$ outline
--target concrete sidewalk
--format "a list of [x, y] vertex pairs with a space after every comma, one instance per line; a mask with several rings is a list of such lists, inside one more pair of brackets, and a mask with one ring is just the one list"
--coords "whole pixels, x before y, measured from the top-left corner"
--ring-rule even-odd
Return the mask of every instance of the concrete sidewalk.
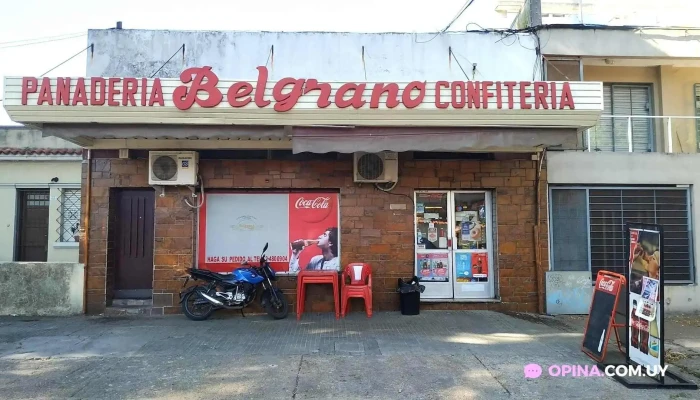
[[243, 398], [266, 399], [471, 399], [497, 399], [588, 398], [617, 399], [640, 396], [646, 399], [700, 398], [700, 391], [630, 390], [608, 377], [554, 377], [543, 374], [539, 379], [525, 379], [523, 365], [536, 362], [546, 368], [551, 365], [594, 365], [580, 350], [581, 332], [576, 330], [574, 321], [526, 315], [511, 316], [487, 311], [423, 312], [418, 316], [402, 316], [399, 312], [377, 313], [370, 319], [358, 312], [338, 321], [330, 314], [319, 315], [307, 314], [298, 323], [293, 316], [277, 322], [265, 316], [227, 316], [202, 322], [189, 321], [182, 316], [139, 318], [78, 317], [74, 318], [0, 318], [0, 386], [3, 398], [166, 399], [219, 399]]

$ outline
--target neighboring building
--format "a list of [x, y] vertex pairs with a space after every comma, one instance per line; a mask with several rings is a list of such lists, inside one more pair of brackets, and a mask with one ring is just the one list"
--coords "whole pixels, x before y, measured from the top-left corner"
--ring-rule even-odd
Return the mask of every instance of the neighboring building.
[[80, 218], [82, 149], [77, 145], [55, 137], [43, 137], [41, 131], [22, 127], [0, 127], [0, 209], [4, 210], [0, 216], [0, 262], [20, 261], [43, 262], [78, 262]]
[[[542, 23], [570, 24], [537, 29], [544, 58], [545, 79], [559, 81], [587, 81], [604, 82], [604, 111], [599, 124], [588, 130], [582, 130], [576, 151], [548, 153], [550, 205], [550, 266], [552, 271], [589, 271], [593, 278], [600, 269], [622, 272], [625, 264], [623, 224], [632, 221], [662, 224], [666, 233], [664, 267], [666, 307], [671, 312], [700, 312], [700, 290], [697, 285], [700, 240], [695, 237], [693, 224], [700, 222], [700, 209], [691, 201], [700, 197], [699, 174], [700, 116], [700, 29], [683, 26], [697, 26], [695, 7], [687, 1], [655, 2], [647, 1], [621, 2], [595, 1], [571, 2], [542, 0]], [[582, 297], [580, 302], [567, 302], [567, 311], [587, 313], [591, 298]], [[581, 14], [576, 8], [581, 4], [585, 8]], [[558, 7], [558, 14], [548, 11]]]
[[[111, 29], [89, 31], [90, 50], [87, 76], [105, 79], [6, 78], [5, 108], [15, 121], [40, 125], [45, 133], [66, 139], [88, 148], [82, 188], [86, 199], [87, 259], [87, 301], [89, 313], [103, 312], [117, 298], [152, 298], [155, 312], [179, 313], [178, 294], [184, 269], [193, 265], [220, 271], [231, 270], [243, 260], [254, 260], [268, 241], [274, 268], [291, 275], [310, 265], [333, 269], [358, 261], [373, 265], [374, 310], [398, 309], [397, 279], [416, 275], [423, 279], [425, 308], [542, 310], [542, 278], [547, 265], [544, 147], [576, 147], [578, 131], [596, 125], [604, 106], [601, 83], [533, 82], [532, 67], [538, 64], [535, 35], [517, 34], [522, 46], [509, 46], [498, 33], [390, 34], [152, 31]], [[307, 306], [316, 311], [332, 311], [329, 288], [313, 288], [307, 296]], [[294, 304], [295, 281], [283, 278], [279, 282]], [[297, 239], [319, 240], [296, 256]], [[177, 173], [179, 186], [171, 185], [169, 173]]]
[[513, 20], [512, 28], [522, 28], [539, 25], [530, 23], [530, 8], [540, 6], [541, 24], [546, 25], [568, 24], [573, 25], [595, 25], [617, 27], [697, 27], [697, 19], [692, 11], [692, 3], [687, 0], [669, 0], [662, 2], [650, 0], [499, 0], [496, 11]]

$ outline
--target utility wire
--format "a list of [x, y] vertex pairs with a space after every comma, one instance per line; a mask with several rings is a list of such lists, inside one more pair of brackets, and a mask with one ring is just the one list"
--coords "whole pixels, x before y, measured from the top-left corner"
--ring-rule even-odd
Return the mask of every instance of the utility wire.
[[27, 46], [39, 44], [52, 42], [66, 40], [76, 38], [87, 35], [86, 33], [82, 33], [82, 34], [60, 38], [40, 41], [28, 43], [17, 44], [5, 46], [0, 46], [0, 49], [14, 48]]
[[432, 38], [426, 41], [416, 41], [416, 43], [427, 43], [433, 40], [438, 36], [446, 32], [458, 18], [460, 18], [463, 13], [468, 9], [475, 0], [467, 0], [467, 1], [460, 11], [457, 14], [447, 25], [447, 26], [440, 31], [435, 34]]
[[457, 58], [455, 56], [453, 52], [452, 55], [453, 58], [457, 63], [459, 67], [467, 79], [468, 81], [472, 81], [471, 80], [468, 75], [465, 71], [461, 65], [461, 64]]
[[74, 58], [86, 50], [92, 48], [94, 51], [94, 44], [90, 44], [89, 46], [82, 50], [77, 53], [66, 60], [57, 65], [46, 72], [40, 75], [42, 77], [47, 74], [51, 72], [62, 65]]
[[18, 40], [2, 42], [0, 42], [0, 45], [14, 44], [19, 43], [26, 42], [30, 42], [47, 39], [52, 39], [61, 38], [67, 36], [81, 35], [86, 34], [83, 32], [73, 32], [75, 33], [71, 33], [58, 35], [47, 36], [34, 38]]
[[151, 75], [150, 78], [152, 78], [166, 66], [180, 51], [181, 49], [183, 53], [183, 58], [184, 56], [185, 46], [184, 42], [169, 59], [164, 63], [160, 66], [160, 68]]

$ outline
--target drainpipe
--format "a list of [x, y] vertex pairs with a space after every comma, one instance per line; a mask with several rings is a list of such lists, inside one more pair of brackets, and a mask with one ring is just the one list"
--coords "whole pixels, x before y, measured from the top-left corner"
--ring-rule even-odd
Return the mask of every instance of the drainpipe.
[[91, 150], [87, 148], [87, 163], [86, 186], [85, 197], [86, 195], [86, 202], [83, 227], [84, 231], [83, 239], [84, 241], [84, 253], [83, 257], [84, 271], [83, 306], [83, 314], [87, 314], [87, 304], [88, 282], [88, 272], [89, 250], [89, 240], [91, 204], [92, 168], [92, 163]]
[[542, 168], [546, 157], [546, 148], [544, 148], [541, 154], [538, 154], [537, 171], [535, 179], [536, 199], [535, 197], [536, 217], [534, 228], [533, 226], [535, 254], [535, 279], [535, 288], [537, 295], [538, 312], [541, 314], [545, 313], [544, 307], [543, 296], [540, 291], [541, 283], [540, 285], [541, 259], [540, 239], [541, 219], [541, 213], [540, 209], [541, 205], [540, 199], [541, 195], [540, 185]]

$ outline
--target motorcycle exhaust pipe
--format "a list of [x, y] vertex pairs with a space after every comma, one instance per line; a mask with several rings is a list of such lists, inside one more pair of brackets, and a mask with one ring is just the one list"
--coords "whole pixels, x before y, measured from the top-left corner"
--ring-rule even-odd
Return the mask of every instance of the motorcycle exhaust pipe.
[[223, 306], [223, 303], [202, 292], [198, 292], [199, 294], [200, 295], [213, 304], [214, 304], [218, 306]]

